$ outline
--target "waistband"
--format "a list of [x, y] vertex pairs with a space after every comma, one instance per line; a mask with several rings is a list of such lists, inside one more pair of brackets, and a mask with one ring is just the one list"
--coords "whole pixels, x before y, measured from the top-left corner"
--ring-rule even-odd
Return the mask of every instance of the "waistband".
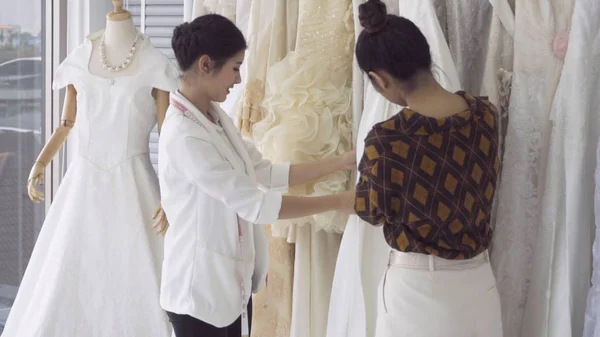
[[391, 250], [389, 256], [388, 266], [395, 266], [413, 269], [420, 269], [432, 271], [439, 270], [461, 270], [474, 268], [489, 262], [489, 254], [487, 250], [480, 254], [470, 259], [464, 260], [448, 260], [437, 256], [414, 253], [406, 253], [395, 250]]

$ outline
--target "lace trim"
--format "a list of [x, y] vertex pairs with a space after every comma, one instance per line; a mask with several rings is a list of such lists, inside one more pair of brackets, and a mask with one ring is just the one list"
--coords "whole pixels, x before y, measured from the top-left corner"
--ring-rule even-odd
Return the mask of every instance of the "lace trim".
[[497, 73], [498, 84], [499, 104], [500, 125], [499, 150], [499, 154], [502, 158], [504, 151], [504, 142], [508, 125], [510, 97], [511, 96], [512, 82], [513, 72], [500, 68]]
[[349, 33], [346, 44], [345, 51], [346, 55], [352, 56], [354, 51], [355, 40], [354, 31], [355, 33], [354, 27], [353, 4], [350, 2], [349, 7], [344, 16], [343, 20], [345, 27]]
[[246, 87], [238, 114], [238, 127], [243, 135], [250, 137], [252, 134], [252, 129], [254, 124], [260, 121], [264, 118], [264, 109], [261, 105], [265, 95], [265, 85], [261, 80], [255, 79], [250, 82]]

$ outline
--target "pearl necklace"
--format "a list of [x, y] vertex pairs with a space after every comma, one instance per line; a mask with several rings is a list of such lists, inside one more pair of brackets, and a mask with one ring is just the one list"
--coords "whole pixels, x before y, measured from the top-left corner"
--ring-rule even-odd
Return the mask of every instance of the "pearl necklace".
[[104, 34], [101, 41], [100, 50], [102, 66], [106, 69], [111, 72], [117, 72], [126, 69], [131, 63], [134, 54], [136, 49], [136, 45], [139, 39], [140, 34], [138, 33], [127, 56], [125, 61], [119, 65], [114, 66], [109, 63], [106, 57], [105, 36]]

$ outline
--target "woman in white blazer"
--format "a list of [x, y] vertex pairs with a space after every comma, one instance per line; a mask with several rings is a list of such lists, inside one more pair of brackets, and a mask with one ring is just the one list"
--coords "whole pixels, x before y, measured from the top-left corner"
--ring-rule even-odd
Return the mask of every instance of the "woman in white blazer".
[[169, 315], [176, 337], [205, 337], [249, 335], [249, 312], [251, 292], [256, 292], [265, 281], [268, 268], [268, 249], [263, 226], [278, 219], [293, 218], [334, 210], [353, 212], [354, 192], [313, 198], [282, 196], [289, 185], [301, 184], [338, 170], [355, 169], [355, 154], [351, 153], [319, 162], [294, 165], [274, 164], [264, 159], [253, 145], [244, 141], [228, 116], [214, 102], [223, 102], [234, 85], [241, 82], [239, 69], [244, 58], [246, 43], [242, 34], [233, 23], [220, 15], [206, 15], [177, 27], [172, 38], [172, 46], [183, 75], [178, 92], [171, 94], [171, 103], [162, 126], [159, 148], [159, 175], [162, 205], [170, 226], [166, 233], [160, 303]]

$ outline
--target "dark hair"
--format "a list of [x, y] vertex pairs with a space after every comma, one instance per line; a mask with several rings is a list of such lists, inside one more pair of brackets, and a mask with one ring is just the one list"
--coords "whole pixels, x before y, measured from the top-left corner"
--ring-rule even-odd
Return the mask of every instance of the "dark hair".
[[418, 71], [431, 69], [432, 62], [429, 45], [425, 37], [416, 25], [406, 18], [387, 14], [385, 4], [380, 0], [370, 0], [359, 6], [359, 18], [361, 25], [365, 28], [360, 34], [356, 46], [356, 56], [359, 67], [366, 72], [377, 70], [383, 70], [399, 80], [404, 81], [410, 80]]
[[174, 29], [171, 42], [174, 53], [181, 70], [186, 71], [203, 55], [208, 55], [211, 60], [215, 62], [215, 68], [219, 69], [232, 57], [241, 51], [246, 49], [247, 45], [244, 37], [241, 31], [228, 19], [215, 13], [198, 17], [190, 22], [181, 24]]

